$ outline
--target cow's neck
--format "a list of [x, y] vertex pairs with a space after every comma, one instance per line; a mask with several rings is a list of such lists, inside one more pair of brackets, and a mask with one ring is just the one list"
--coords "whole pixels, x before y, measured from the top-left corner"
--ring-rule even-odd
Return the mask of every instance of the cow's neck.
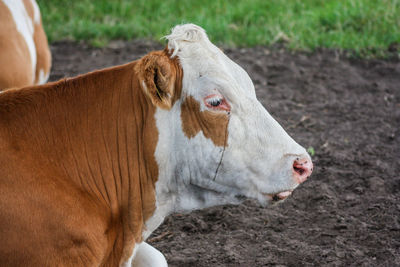
[[[0, 98], [0, 116], [8, 116], [10, 124], [8, 129], [14, 129], [9, 134], [21, 151], [33, 151], [38, 157], [31, 160], [35, 164], [42, 164], [51, 168], [59, 175], [54, 179], [62, 179], [88, 194], [109, 211], [112, 218], [121, 222], [124, 230], [124, 243], [141, 242], [143, 224], [153, 213], [155, 206], [155, 183], [158, 176], [158, 169], [154, 156], [158, 135], [154, 117], [155, 109], [140, 88], [134, 70], [135, 62], [126, 65], [96, 72], [36, 88], [23, 89], [19, 92], [5, 93]], [[19, 102], [30, 102], [21, 106]], [[8, 98], [8, 105], [3, 98]]]

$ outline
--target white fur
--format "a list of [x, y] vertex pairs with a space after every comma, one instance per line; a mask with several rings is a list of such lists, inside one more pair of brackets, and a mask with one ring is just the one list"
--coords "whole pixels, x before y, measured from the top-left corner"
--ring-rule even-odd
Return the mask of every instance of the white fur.
[[35, 78], [36, 64], [37, 58], [35, 44], [33, 39], [34, 29], [33, 22], [29, 16], [25, 8], [23, 1], [19, 0], [2, 0], [5, 5], [7, 6], [11, 13], [15, 23], [17, 27], [18, 32], [20, 32], [24, 39], [28, 47], [29, 52], [32, 66], [33, 79], [32, 82], [33, 83]]
[[38, 6], [35, 0], [31, 0], [31, 3], [33, 7], [34, 11], [34, 23], [36, 24], [40, 24], [40, 11]]
[[132, 264], [128, 266], [137, 267], [167, 267], [168, 265], [166, 260], [162, 253], [160, 252], [156, 249], [148, 244], [144, 242], [143, 243], [137, 244], [137, 249]]
[[49, 76], [49, 72], [45, 73], [43, 69], [40, 69], [39, 74], [39, 78], [37, 84], [40, 84], [38, 85], [46, 83], [47, 79], [48, 81]]
[[[182, 96], [170, 110], [157, 109], [155, 116], [159, 135], [155, 155], [159, 169], [159, 176], [156, 185], [156, 212], [146, 223], [146, 231], [143, 235], [144, 239], [160, 225], [165, 217], [172, 212], [196, 209], [228, 203], [238, 203], [242, 196], [258, 199], [262, 204], [267, 204], [270, 199], [266, 195], [292, 190], [298, 186], [297, 182], [293, 179], [292, 164], [297, 157], [309, 157], [304, 148], [297, 144], [270, 115], [256, 98], [254, 85], [246, 72], [209, 41], [204, 30], [198, 26], [191, 24], [175, 26], [168, 38], [169, 48], [178, 59], [183, 69]], [[195, 137], [189, 138], [183, 133], [181, 117], [181, 103], [190, 95], [200, 103], [201, 110], [209, 110], [204, 103], [204, 98], [213, 94], [222, 94], [231, 106], [228, 128], [228, 145], [225, 149], [216, 145], [200, 131]], [[222, 162], [218, 169], [221, 158]]]

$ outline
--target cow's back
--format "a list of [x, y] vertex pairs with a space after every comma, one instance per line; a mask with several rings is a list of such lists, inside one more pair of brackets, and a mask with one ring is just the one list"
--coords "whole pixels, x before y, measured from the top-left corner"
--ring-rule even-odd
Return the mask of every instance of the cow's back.
[[0, 73], [0, 90], [12, 87], [20, 87], [37, 84], [42, 84], [46, 82], [49, 74], [51, 63], [51, 56], [45, 33], [43, 29], [39, 9], [35, 1], [31, 0], [16, 1], [14, 0], [0, 0]]

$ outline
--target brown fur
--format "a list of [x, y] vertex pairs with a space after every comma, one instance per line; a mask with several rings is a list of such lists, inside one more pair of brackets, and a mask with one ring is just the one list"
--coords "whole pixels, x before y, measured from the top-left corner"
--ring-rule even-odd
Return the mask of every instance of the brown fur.
[[[154, 115], [156, 107], [154, 99], [141, 89], [138, 72], [147, 70], [137, 68], [147, 61], [153, 66], [170, 64], [171, 73], [182, 73], [177, 62], [170, 59], [165, 51], [152, 53], [138, 61], [45, 85], [20, 89], [11, 89], [0, 94], [0, 237], [0, 266], [116, 266], [130, 257], [135, 244], [141, 241], [145, 222], [155, 210], [155, 185], [158, 175], [158, 168], [154, 155], [158, 137]], [[182, 89], [174, 87], [181, 84], [182, 75], [165, 82], [174, 95]], [[151, 61], [157, 54], [157, 63]]]
[[[51, 65], [51, 56], [45, 33], [42, 26], [42, 23], [38, 24], [33, 23], [34, 27], [34, 33], [33, 37], [36, 49], [37, 59], [35, 74], [32, 70], [32, 64], [28, 46], [25, 41], [23, 36], [19, 33], [10, 11], [4, 3], [0, 0], [0, 62], [3, 64], [0, 68], [0, 90], [15, 87], [21, 87], [36, 84], [39, 82], [39, 73], [41, 69], [45, 74], [49, 73]], [[33, 7], [30, 1], [24, 0], [24, 4], [28, 14], [33, 22]]]
[[228, 116], [225, 112], [202, 111], [200, 109], [200, 103], [190, 96], [185, 99], [182, 105], [181, 110], [182, 127], [185, 134], [188, 138], [192, 138], [197, 135], [198, 132], [202, 131], [205, 137], [211, 139], [216, 146], [226, 146], [226, 135], [228, 120]]

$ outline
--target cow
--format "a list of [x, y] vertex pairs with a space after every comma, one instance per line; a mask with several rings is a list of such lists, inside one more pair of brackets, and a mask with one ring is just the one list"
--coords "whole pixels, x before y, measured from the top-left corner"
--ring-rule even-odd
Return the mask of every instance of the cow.
[[176, 25], [166, 38], [168, 43], [164, 50], [151, 52], [140, 59], [129, 63], [42, 85], [8, 90], [0, 94], [0, 266], [168, 266], [164, 256], [145, 241], [169, 214], [225, 204], [238, 204], [245, 198], [256, 199], [263, 205], [281, 201], [310, 176], [313, 167], [311, 159], [305, 149], [294, 141], [272, 117], [257, 99], [252, 81], [244, 69], [229, 59], [222, 51], [209, 41], [204, 29], [194, 24]]
[[42, 84], [46, 82], [49, 76], [51, 64], [51, 54], [48, 45], [47, 38], [42, 26], [40, 11], [38, 6], [35, 0], [0, 0], [0, 61], [1, 65], [0, 70], [0, 91], [8, 88], [19, 87]]

